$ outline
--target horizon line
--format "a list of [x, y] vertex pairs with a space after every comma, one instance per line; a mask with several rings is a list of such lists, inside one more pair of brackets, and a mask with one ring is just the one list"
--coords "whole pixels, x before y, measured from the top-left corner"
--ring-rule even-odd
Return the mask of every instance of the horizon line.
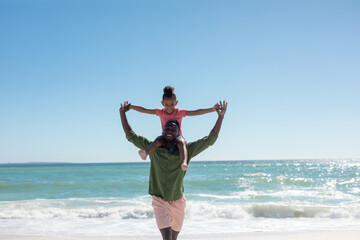
[[[356, 160], [360, 160], [359, 156], [354, 158], [301, 158], [281, 159], [249, 159], [229, 160], [194, 160], [191, 162], [217, 162], [246, 161], [287, 161], [308, 160]], [[16, 162], [10, 163], [12, 162], [4, 163], [0, 163], [0, 165], [6, 165], [15, 164], [13, 165], [20, 164], [109, 164], [130, 163], [150, 163], [150, 161], [144, 161], [142, 162], [138, 161], [136, 162]]]

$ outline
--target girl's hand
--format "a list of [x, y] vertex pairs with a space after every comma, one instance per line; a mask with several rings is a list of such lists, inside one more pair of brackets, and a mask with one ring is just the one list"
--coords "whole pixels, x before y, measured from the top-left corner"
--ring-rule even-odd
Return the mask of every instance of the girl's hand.
[[132, 105], [127, 102], [129, 101], [124, 101], [123, 105], [122, 103], [120, 108], [119, 110], [120, 114], [122, 112], [124, 112], [124, 113], [130, 110], [130, 106]]
[[188, 166], [186, 162], [183, 162], [181, 166], [182, 170], [183, 172], [184, 170], [184, 172], [188, 170]]
[[213, 108], [213, 111], [217, 111], [218, 107], [219, 109], [219, 105], [220, 104], [216, 103]]
[[218, 108], [216, 110], [218, 114], [220, 117], [224, 117], [224, 116], [226, 112], [227, 106], [227, 102], [223, 101], [224, 102], [219, 101]]

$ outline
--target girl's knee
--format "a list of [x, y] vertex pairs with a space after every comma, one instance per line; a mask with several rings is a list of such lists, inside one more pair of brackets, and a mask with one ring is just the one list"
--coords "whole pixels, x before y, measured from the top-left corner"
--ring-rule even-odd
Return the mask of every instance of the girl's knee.
[[165, 138], [163, 136], [159, 136], [159, 137], [155, 139], [154, 143], [159, 146], [163, 145], [165, 141]]
[[182, 146], [186, 145], [186, 142], [184, 138], [177, 138], [176, 141], [177, 145], [181, 145]]

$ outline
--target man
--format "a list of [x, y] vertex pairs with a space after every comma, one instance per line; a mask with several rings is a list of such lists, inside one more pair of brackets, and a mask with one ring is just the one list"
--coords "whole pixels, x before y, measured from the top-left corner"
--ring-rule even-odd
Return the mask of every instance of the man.
[[[183, 180], [186, 172], [182, 171], [181, 167], [181, 163], [179, 152], [176, 146], [176, 139], [179, 133], [179, 126], [176, 120], [169, 120], [164, 127], [165, 144], [149, 155], [151, 162], [149, 184], [149, 194], [153, 196], [152, 204], [157, 224], [164, 240], [176, 240], [182, 226], [185, 215], [186, 200], [184, 193]], [[227, 107], [227, 101], [220, 102], [217, 107], [218, 118], [214, 126], [209, 135], [201, 139], [186, 144], [188, 155], [187, 162], [189, 164], [190, 159], [206, 149], [208, 147], [214, 144], [220, 131], [222, 123]], [[140, 149], [145, 149], [152, 143], [148, 139], [137, 135], [131, 128], [127, 120], [126, 113], [130, 108], [129, 102], [124, 102], [119, 110], [122, 124], [127, 139]]]

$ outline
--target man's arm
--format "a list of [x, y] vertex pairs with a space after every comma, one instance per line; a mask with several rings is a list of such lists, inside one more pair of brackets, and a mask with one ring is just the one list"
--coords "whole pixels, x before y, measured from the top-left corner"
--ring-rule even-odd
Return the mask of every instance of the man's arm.
[[130, 109], [132, 109], [142, 113], [150, 114], [154, 115], [156, 114], [156, 110], [154, 109], [149, 109], [139, 106], [131, 105], [130, 103], [129, 107], [130, 105]]
[[132, 130], [127, 120], [126, 114], [125, 113], [130, 110], [131, 103], [130, 105], [128, 102], [129, 101], [125, 101], [121, 106], [119, 110], [120, 114], [121, 121], [122, 123], [123, 129], [125, 133], [126, 134]]
[[137, 135], [132, 130], [127, 120], [126, 113], [130, 109], [129, 107], [130, 105], [126, 100], [121, 106], [119, 110], [122, 124], [124, 132], [125, 132], [127, 140], [131, 142], [137, 147], [140, 149], [146, 149], [151, 143], [151, 141], [150, 141], [144, 137]]
[[221, 127], [224, 116], [226, 112], [227, 106], [227, 102], [223, 101], [223, 103], [220, 101], [216, 110], [218, 114], [218, 118], [216, 123], [215, 124], [214, 128], [212, 130], [214, 133], [219, 134]]
[[186, 112], [186, 116], [194, 116], [201, 115], [209, 113], [216, 111], [216, 109], [218, 105], [219, 104], [215, 104], [214, 107], [205, 109], [191, 110], [187, 110]]
[[190, 159], [198, 154], [203, 151], [210, 146], [214, 144], [220, 131], [223, 119], [226, 112], [227, 106], [227, 102], [223, 101], [218, 106], [216, 110], [218, 114], [218, 118], [214, 126], [209, 135], [205, 137], [194, 142], [192, 142], [187, 145], [188, 151], [188, 161], [189, 163]]

